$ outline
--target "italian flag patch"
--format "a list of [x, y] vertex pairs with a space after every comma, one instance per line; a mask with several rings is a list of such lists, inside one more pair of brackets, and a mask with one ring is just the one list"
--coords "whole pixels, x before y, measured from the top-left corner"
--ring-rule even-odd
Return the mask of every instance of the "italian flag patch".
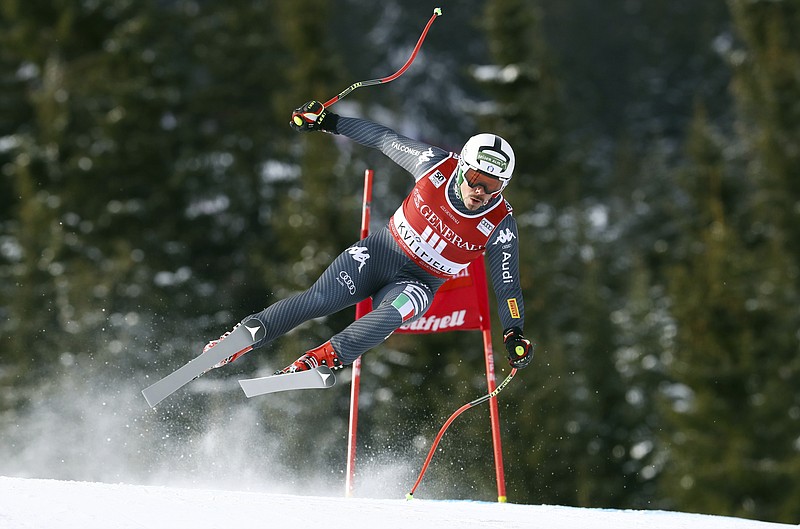
[[401, 293], [392, 303], [392, 306], [397, 309], [401, 316], [403, 323], [415, 315], [415, 310], [414, 305], [412, 301], [405, 293]]

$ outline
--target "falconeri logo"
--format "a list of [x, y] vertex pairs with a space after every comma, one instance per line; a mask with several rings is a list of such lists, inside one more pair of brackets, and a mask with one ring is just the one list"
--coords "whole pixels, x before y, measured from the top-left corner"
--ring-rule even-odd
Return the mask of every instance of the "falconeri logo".
[[391, 147], [398, 151], [413, 155], [414, 156], [420, 156], [422, 153], [422, 151], [414, 149], [399, 142], [393, 140]]

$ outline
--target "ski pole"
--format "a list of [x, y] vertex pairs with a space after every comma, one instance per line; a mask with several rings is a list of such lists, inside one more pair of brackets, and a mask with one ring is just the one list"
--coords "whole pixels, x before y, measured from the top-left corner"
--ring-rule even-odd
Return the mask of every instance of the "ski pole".
[[436, 449], [443, 435], [452, 422], [463, 412], [496, 396], [504, 388], [508, 385], [517, 372], [517, 368], [512, 368], [510, 374], [491, 392], [464, 405], [454, 412], [441, 428], [434, 441], [428, 454], [418, 477], [410, 492], [406, 496], [406, 500], [411, 500], [415, 491], [421, 482], [426, 471], [432, 459]]
[[348, 87], [336, 96], [324, 103], [324, 107], [327, 108], [340, 100], [356, 89], [361, 87], [387, 83], [401, 76], [414, 60], [424, 40], [429, 29], [436, 18], [442, 15], [442, 9], [438, 7], [434, 9], [433, 14], [427, 23], [420, 36], [416, 45], [407, 61], [398, 71], [391, 75], [386, 77], [375, 79], [356, 82]]

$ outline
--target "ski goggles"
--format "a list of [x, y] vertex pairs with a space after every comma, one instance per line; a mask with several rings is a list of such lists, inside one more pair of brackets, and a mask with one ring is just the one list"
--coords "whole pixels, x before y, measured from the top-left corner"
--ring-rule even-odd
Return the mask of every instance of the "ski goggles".
[[498, 178], [484, 173], [468, 166], [462, 175], [471, 189], [479, 186], [483, 188], [484, 192], [488, 194], [492, 194], [497, 193], [503, 189], [503, 182]]

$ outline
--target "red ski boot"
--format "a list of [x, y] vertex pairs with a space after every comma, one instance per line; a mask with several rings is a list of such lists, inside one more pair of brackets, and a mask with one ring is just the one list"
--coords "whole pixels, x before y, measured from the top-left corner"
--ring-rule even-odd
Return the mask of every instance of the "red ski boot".
[[275, 375], [291, 373], [313, 369], [322, 365], [326, 366], [333, 370], [343, 367], [343, 365], [329, 340], [323, 344], [307, 352], [290, 365], [283, 369], [275, 372]]
[[[247, 347], [227, 358], [222, 360], [213, 366], [211, 369], [219, 368], [231, 362], [232, 362], [252, 349], [252, 347]], [[230, 331], [226, 332], [217, 339], [209, 341], [203, 348], [203, 353], [214, 347], [241, 325], [241, 323], [237, 323]]]

